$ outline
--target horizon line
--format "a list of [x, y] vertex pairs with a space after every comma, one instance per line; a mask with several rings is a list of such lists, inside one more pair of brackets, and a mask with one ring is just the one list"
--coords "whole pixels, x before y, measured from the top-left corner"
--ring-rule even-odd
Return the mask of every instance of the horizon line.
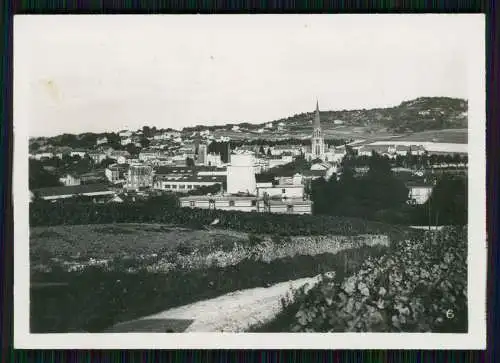
[[[119, 130], [86, 131], [82, 131], [78, 133], [64, 132], [51, 135], [37, 135], [29, 136], [29, 138], [50, 138], [60, 136], [65, 134], [70, 135], [92, 134], [115, 133], [122, 131], [129, 131], [140, 130], [146, 126], [152, 128], [154, 127], [158, 129], [169, 129], [181, 132], [186, 129], [200, 127], [204, 127], [208, 128], [212, 127], [235, 126], [245, 123], [256, 125], [271, 123], [283, 120], [292, 116], [286, 116], [279, 119], [264, 121], [253, 122], [247, 121], [221, 122], [216, 124], [208, 125], [200, 124], [200, 123], [189, 126], [185, 126], [179, 129], [170, 126], [166, 127], [159, 127], [159, 126], [146, 123], [136, 129], [134, 128], [123, 128]], [[320, 113], [331, 112], [350, 112], [363, 110], [364, 111], [379, 109], [387, 109], [399, 106], [403, 103], [428, 98], [445, 98], [465, 101], [468, 102], [468, 98], [445, 96], [420, 96], [410, 99], [405, 99], [396, 104], [392, 104], [391, 106], [383, 106], [367, 108], [334, 109], [331, 109], [320, 111]], [[314, 114], [315, 108], [313, 111], [297, 113], [293, 114], [293, 116], [300, 115]], [[317, 103], [319, 99], [316, 97]], [[210, 122], [209, 120], [204, 122]]]

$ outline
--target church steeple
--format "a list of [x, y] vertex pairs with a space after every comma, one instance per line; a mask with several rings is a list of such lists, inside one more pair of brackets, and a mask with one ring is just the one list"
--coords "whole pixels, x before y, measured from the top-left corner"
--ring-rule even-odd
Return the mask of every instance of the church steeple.
[[317, 99], [316, 112], [315, 110], [314, 124], [313, 128], [316, 129], [320, 129], [321, 127], [320, 121], [319, 104], [318, 100]]
[[317, 99], [315, 114], [313, 123], [312, 144], [312, 159], [318, 159], [325, 160], [325, 145], [322, 133], [320, 121], [319, 103]]

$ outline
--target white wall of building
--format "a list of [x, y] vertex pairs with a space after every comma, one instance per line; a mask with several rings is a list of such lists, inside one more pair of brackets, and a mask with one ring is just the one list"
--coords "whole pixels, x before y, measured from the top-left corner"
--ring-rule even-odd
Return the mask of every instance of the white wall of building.
[[71, 186], [80, 185], [81, 183], [81, 179], [77, 177], [75, 177], [69, 174], [68, 173], [65, 177], [58, 179], [66, 186]]
[[231, 194], [241, 193], [239, 192], [254, 194], [256, 193], [256, 185], [254, 163], [254, 156], [250, 153], [245, 153], [243, 154], [235, 154], [231, 155], [231, 163], [227, 168], [227, 192]]
[[205, 186], [209, 186], [217, 184], [222, 184], [222, 181], [212, 181], [214, 182], [206, 181], [196, 181], [168, 180], [162, 180], [154, 182], [154, 188], [161, 190], [179, 192], [188, 192], [197, 188]]
[[220, 154], [211, 153], [206, 155], [206, 161], [205, 165], [213, 166], [218, 167], [222, 166], [223, 163], [222, 162]]
[[304, 185], [277, 185], [270, 187], [259, 187], [257, 196], [262, 197], [267, 193], [270, 197], [303, 198], [304, 194]]
[[413, 187], [409, 187], [409, 198], [410, 200], [414, 200], [416, 204], [424, 204], [429, 198], [432, 192], [433, 187], [425, 186], [411, 186]]

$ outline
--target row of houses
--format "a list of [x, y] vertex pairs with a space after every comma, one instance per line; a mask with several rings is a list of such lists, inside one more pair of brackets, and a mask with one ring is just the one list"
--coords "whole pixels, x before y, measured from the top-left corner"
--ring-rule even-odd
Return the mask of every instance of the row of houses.
[[425, 148], [419, 145], [408, 146], [406, 145], [365, 145], [361, 146], [352, 148], [357, 151], [358, 156], [370, 156], [374, 153], [391, 158], [395, 158], [398, 156], [405, 156], [412, 155], [419, 156], [424, 155], [426, 151]]

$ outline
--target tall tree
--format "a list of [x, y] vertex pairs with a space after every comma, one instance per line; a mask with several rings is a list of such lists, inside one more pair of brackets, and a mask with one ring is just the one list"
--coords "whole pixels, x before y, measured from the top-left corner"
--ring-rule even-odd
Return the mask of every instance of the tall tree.
[[468, 223], [467, 187], [467, 178], [464, 176], [456, 176], [447, 174], [443, 174], [435, 186], [429, 199], [420, 209], [420, 213], [421, 223], [428, 223], [429, 219], [433, 224], [446, 225], [464, 225]]

